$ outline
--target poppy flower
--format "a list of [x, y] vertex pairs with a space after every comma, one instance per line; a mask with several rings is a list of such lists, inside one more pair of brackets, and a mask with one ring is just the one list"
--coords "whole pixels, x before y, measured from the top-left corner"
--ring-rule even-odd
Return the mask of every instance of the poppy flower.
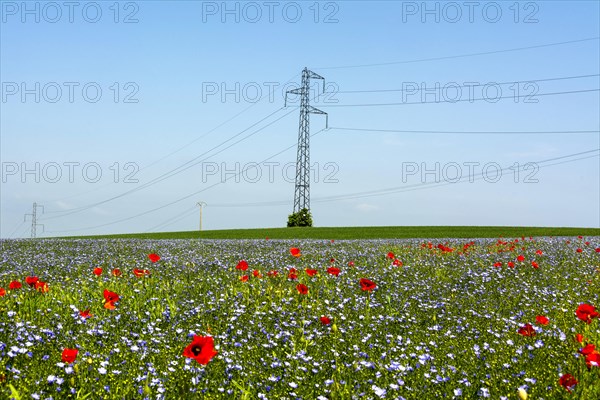
[[293, 272], [289, 272], [288, 277], [288, 279], [295, 280], [297, 279], [297, 274]]
[[0, 287], [0, 297], [4, 297], [6, 295], [6, 291], [5, 289]]
[[253, 270], [253, 276], [257, 278], [262, 278], [263, 275], [261, 274], [259, 270]]
[[595, 252], [600, 253], [600, 247], [599, 247], [595, 249]]
[[577, 248], [576, 251], [577, 253], [581, 253], [584, 251], [580, 248]]
[[137, 269], [133, 269], [133, 274], [137, 277], [141, 277], [145, 275], [150, 275], [150, 271], [146, 269], [139, 269], [135, 268]]
[[119, 295], [114, 292], [109, 291], [111, 290], [105, 289], [104, 290], [104, 300], [107, 302], [116, 303], [118, 300], [119, 302]]
[[586, 356], [585, 363], [589, 370], [592, 367], [599, 367], [600, 365], [600, 353], [596, 352], [595, 352]]
[[541, 325], [548, 325], [549, 321], [549, 319], [545, 316], [541, 315], [537, 315], [539, 316], [536, 316], [536, 323], [540, 324]]
[[334, 267], [330, 267], [327, 269], [327, 273], [332, 274], [330, 275], [338, 276], [340, 274], [341, 270], [338, 268]]
[[592, 305], [586, 304], [580, 304], [576, 311], [576, 316], [581, 320], [589, 324], [590, 324], [593, 318], [598, 318], [599, 314], [595, 309], [596, 308]]
[[371, 291], [376, 288], [377, 285], [372, 281], [368, 279], [364, 278], [361, 278], [359, 282], [360, 286], [361, 286], [361, 290], [366, 291]]
[[21, 282], [17, 281], [12, 281], [11, 283], [10, 281], [9, 288], [10, 290], [14, 290], [22, 288], [22, 286]]
[[45, 293], [47, 293], [49, 290], [48, 284], [46, 282], [40, 281], [38, 280], [35, 284], [35, 289], [40, 292]]
[[306, 285], [302, 284], [298, 284], [296, 287], [297, 290], [299, 294], [306, 295], [308, 292], [308, 287]]
[[307, 269], [309, 268], [305, 269], [306, 274], [311, 277], [317, 275], [318, 271], [315, 269]]
[[300, 250], [301, 249], [293, 247], [295, 248], [290, 248], [290, 252], [293, 257], [300, 257], [301, 255]]
[[333, 258], [331, 258], [330, 261], [330, 263], [333, 263], [331, 264], [335, 263], [335, 259]]
[[122, 274], [121, 270], [117, 268], [116, 268], [112, 270], [111, 274], [116, 277], [121, 276]]
[[583, 343], [584, 339], [583, 335], [578, 333], [578, 334], [575, 335], [575, 340], [580, 343]]
[[392, 252], [388, 252], [387, 254], [387, 258], [392, 259], [396, 258], [395, 257], [394, 253]]
[[534, 336], [537, 334], [536, 333], [532, 325], [528, 323], [523, 326], [524, 327], [519, 328], [518, 333], [524, 336]]
[[514, 262], [510, 261], [507, 263], [507, 266], [510, 268], [514, 268]]
[[525, 258], [523, 255], [519, 255], [517, 258], [517, 261], [522, 262], [526, 259]]
[[89, 309], [85, 309], [87, 310], [79, 311], [80, 318], [81, 317], [86, 319], [92, 317], [93, 315], [91, 314]]
[[568, 374], [565, 374], [560, 377], [558, 384], [562, 386], [563, 386], [570, 394], [573, 389], [578, 383], [578, 382], [572, 375]]
[[502, 267], [502, 263], [500, 262], [495, 262], [493, 266], [498, 268]]
[[38, 283], [39, 279], [37, 276], [29, 276], [25, 278], [26, 283], [31, 287], [34, 287], [37, 281]]
[[98, 268], [94, 268], [93, 273], [94, 275], [99, 276], [102, 274], [103, 270], [102, 268], [96, 267]]
[[536, 261], [532, 261], [531, 264], [533, 268], [538, 269], [539, 267], [538, 263]]
[[214, 342], [213, 337], [209, 336], [200, 336], [194, 335], [192, 342], [184, 349], [183, 354], [184, 357], [195, 359], [199, 363], [203, 365], [208, 364], [213, 357], [219, 353], [214, 349]]
[[541, 256], [543, 253], [543, 251], [538, 249], [539, 250], [536, 250], [535, 254], [536, 252], [536, 254]]
[[276, 277], [278, 275], [278, 271], [276, 270], [272, 270], [268, 272], [267, 271], [267, 276], [272, 277]]
[[348, 264], [349, 267], [354, 267], [355, 265], [356, 264], [352, 261], [348, 262]]
[[320, 318], [320, 322], [324, 325], [329, 325], [331, 322], [330, 318], [326, 317], [328, 316], [323, 316], [321, 317]]
[[152, 253], [148, 255], [148, 257], [152, 263], [154, 263], [158, 262], [161, 258], [158, 254]]
[[73, 349], [65, 348], [62, 353], [62, 361], [66, 363], [73, 363], [76, 359], [78, 353], [78, 349]]
[[244, 260], [240, 260], [236, 266], [236, 269], [240, 270], [245, 271], [248, 269], [248, 263]]
[[239, 277], [240, 281], [245, 282], [247, 282], [249, 280], [249, 276], [248, 275], [244, 275]]
[[596, 352], [596, 348], [594, 344], [589, 344], [584, 347], [580, 349], [579, 350], [578, 352], [583, 355], [586, 356], [587, 356]]
[[402, 266], [403, 264], [400, 260], [396, 259], [395, 258], [392, 264], [395, 266]]

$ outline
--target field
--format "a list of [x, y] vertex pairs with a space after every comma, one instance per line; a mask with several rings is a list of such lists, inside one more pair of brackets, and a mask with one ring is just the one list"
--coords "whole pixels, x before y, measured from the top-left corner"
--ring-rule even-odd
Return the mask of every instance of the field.
[[169, 399], [190, 398], [225, 399], [404, 399], [461, 398], [524, 399], [568, 399], [600, 399], [600, 356], [595, 346], [600, 346], [600, 320], [594, 310], [600, 308], [600, 236], [511, 237], [507, 228], [503, 238], [465, 239], [390, 239], [384, 240], [274, 239], [236, 240], [57, 239], [2, 241], [0, 283], [0, 398], [32, 399], [61, 398]]

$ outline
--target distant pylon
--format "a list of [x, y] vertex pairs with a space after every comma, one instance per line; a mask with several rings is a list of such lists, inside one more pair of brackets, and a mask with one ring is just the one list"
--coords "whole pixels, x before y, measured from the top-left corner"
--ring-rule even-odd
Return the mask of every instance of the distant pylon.
[[327, 113], [310, 106], [310, 79], [319, 79], [323, 80], [323, 91], [325, 91], [325, 78], [305, 68], [302, 72], [302, 78], [301, 87], [287, 92], [285, 105], [287, 106], [287, 93], [300, 94], [300, 112], [296, 170], [294, 204], [294, 214], [303, 209], [310, 210], [310, 126], [309, 115], [310, 113], [327, 115]]
[[37, 236], [37, 226], [41, 226], [43, 230], [45, 225], [37, 223], [37, 209], [38, 207], [42, 208], [42, 214], [44, 211], [44, 207], [34, 202], [33, 204], [32, 213], [30, 214], [25, 214], [24, 217], [24, 221], [26, 221], [26, 216], [31, 216], [32, 223], [31, 228], [31, 238], [36, 238]]

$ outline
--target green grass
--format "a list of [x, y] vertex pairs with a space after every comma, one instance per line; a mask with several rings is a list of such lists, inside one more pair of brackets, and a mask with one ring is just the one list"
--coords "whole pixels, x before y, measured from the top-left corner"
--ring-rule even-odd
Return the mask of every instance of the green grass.
[[267, 237], [274, 239], [374, 239], [415, 238], [485, 238], [533, 236], [600, 236], [600, 228], [545, 227], [517, 227], [495, 226], [390, 226], [374, 227], [323, 227], [301, 228], [270, 228], [196, 231], [144, 233], [92, 236], [87, 236], [83, 238], [125, 238], [158, 239], [261, 239]]

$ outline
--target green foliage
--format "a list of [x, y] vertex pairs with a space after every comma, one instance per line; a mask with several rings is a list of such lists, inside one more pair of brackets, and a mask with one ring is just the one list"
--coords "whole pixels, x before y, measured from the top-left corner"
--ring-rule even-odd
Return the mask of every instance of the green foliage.
[[312, 215], [308, 209], [304, 208], [298, 212], [290, 214], [288, 217], [287, 227], [312, 227]]

